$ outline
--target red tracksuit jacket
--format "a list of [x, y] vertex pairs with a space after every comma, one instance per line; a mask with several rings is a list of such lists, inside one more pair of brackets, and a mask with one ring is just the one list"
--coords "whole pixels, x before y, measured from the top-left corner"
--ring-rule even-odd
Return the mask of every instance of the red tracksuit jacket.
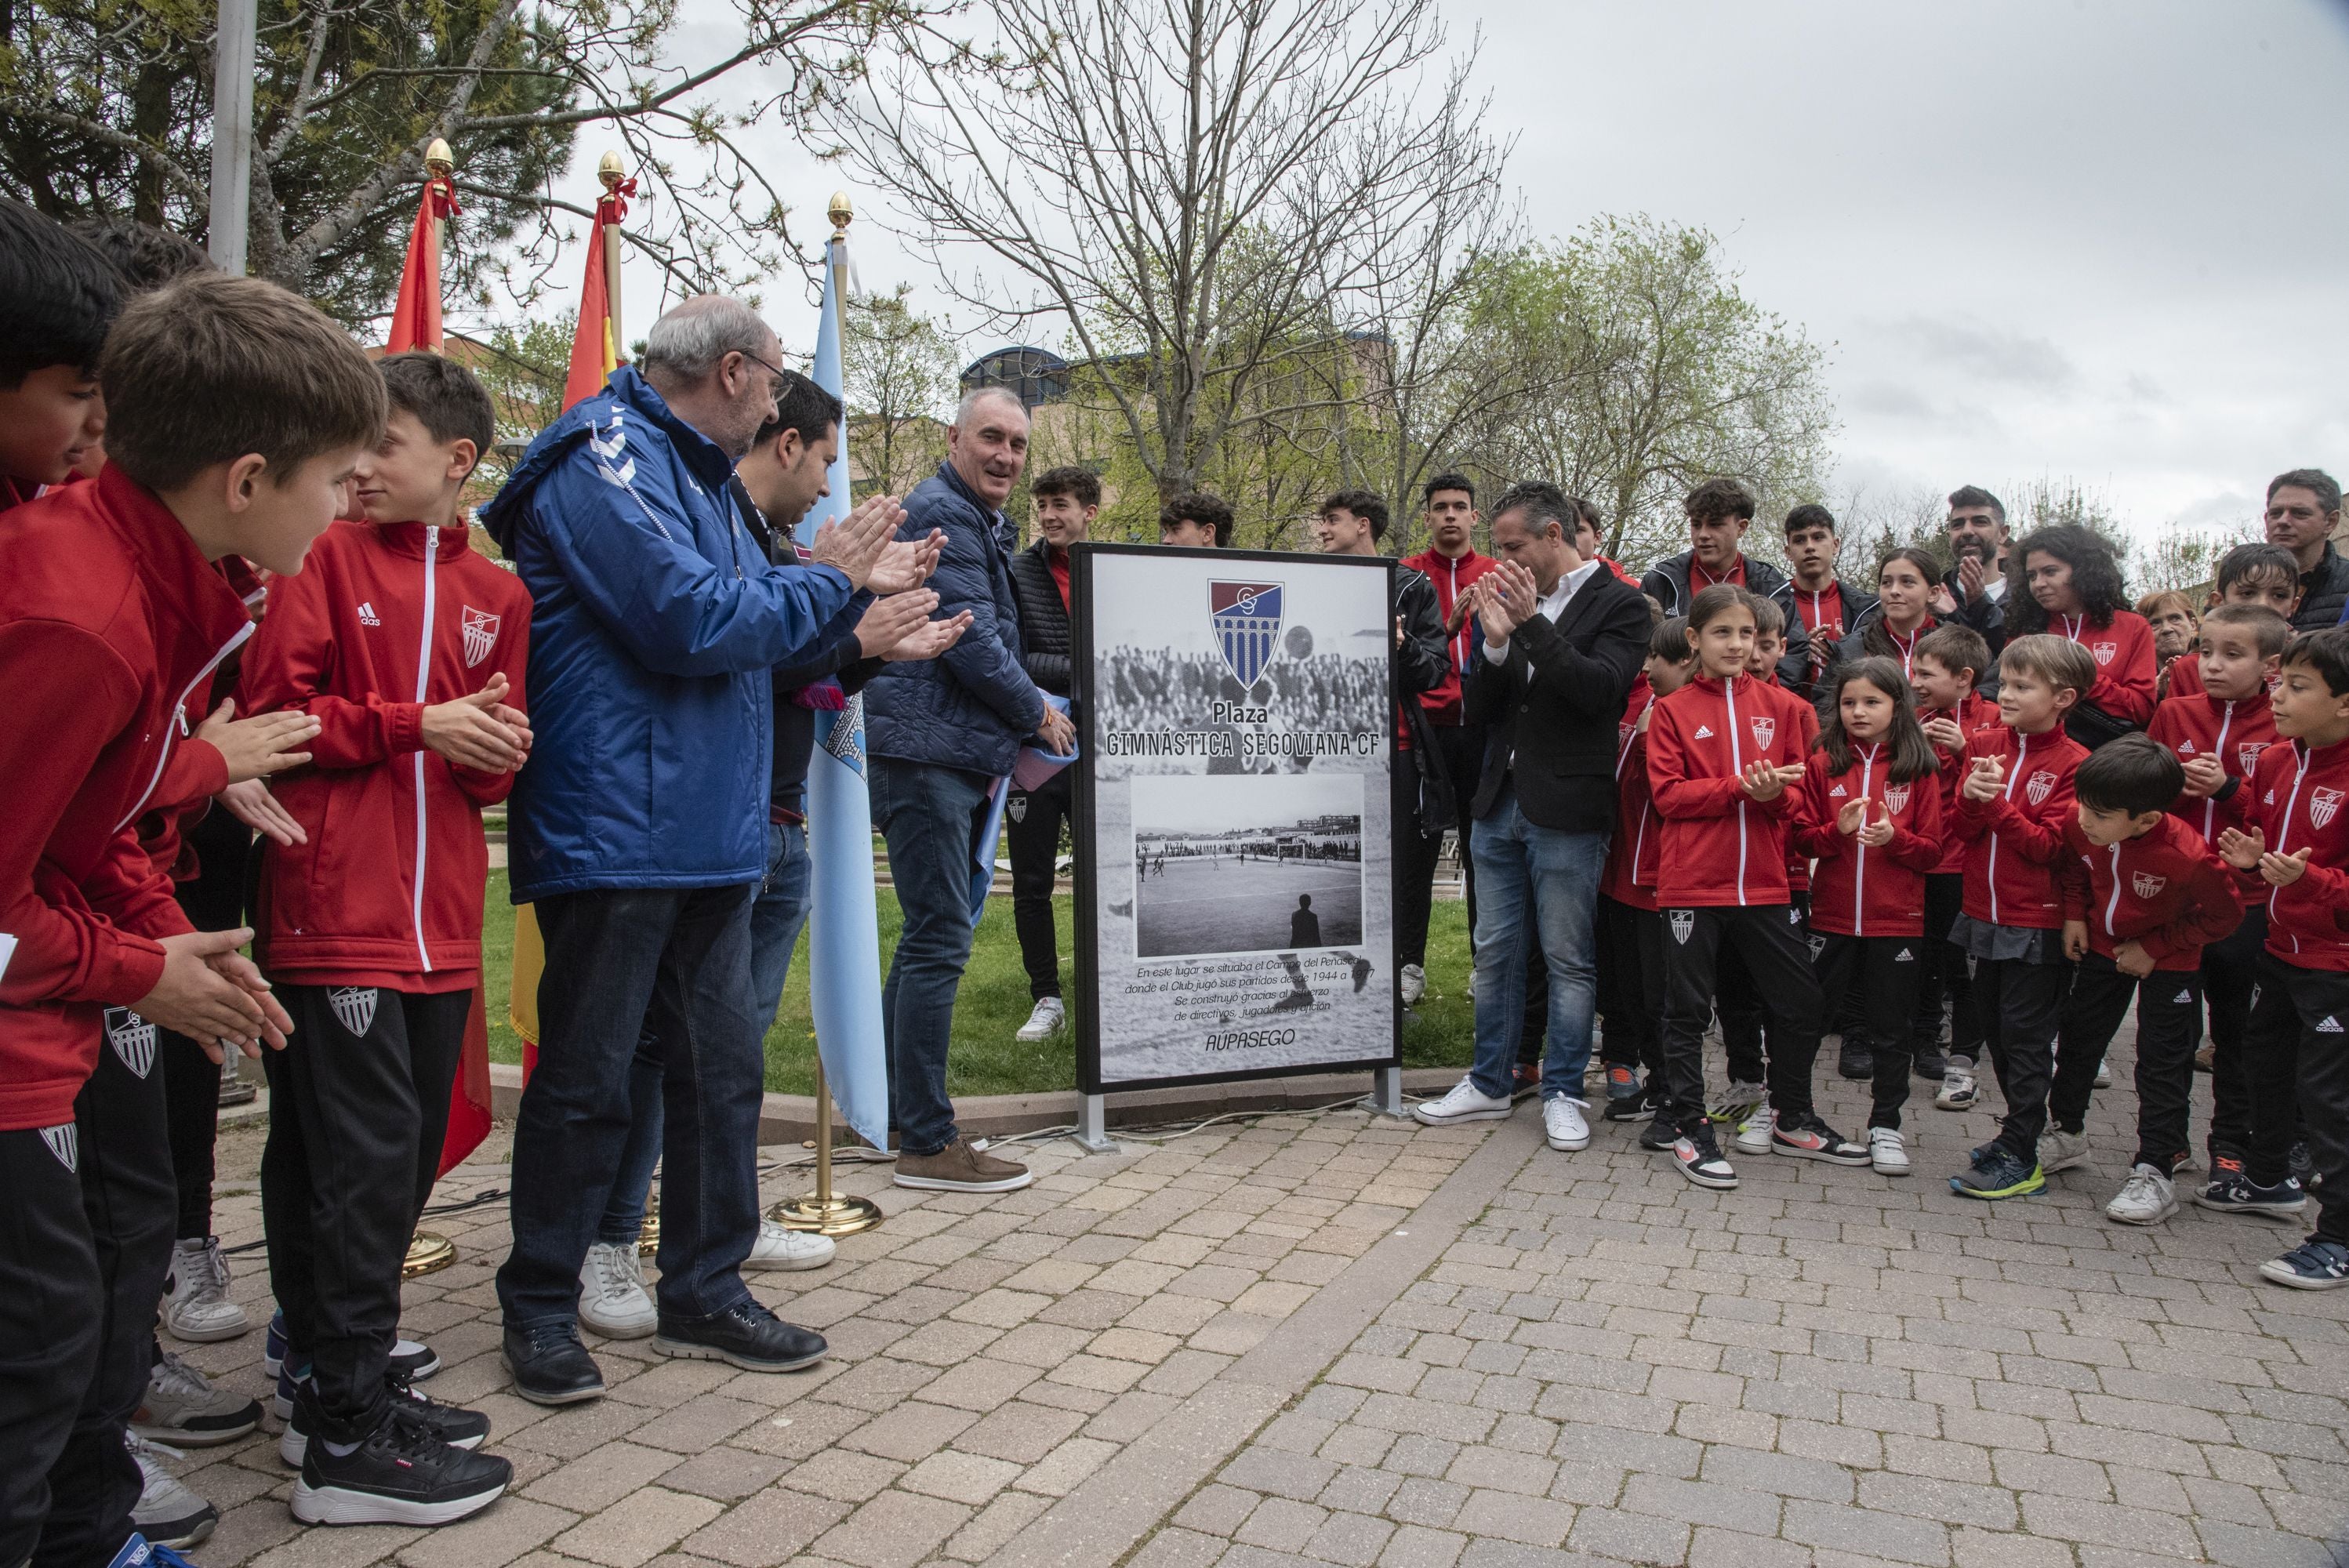
[[2297, 742], [2279, 743], [2263, 751], [2252, 778], [2248, 823], [2263, 830], [2268, 850], [2288, 855], [2305, 848], [2312, 851], [2303, 875], [2288, 887], [2270, 887], [2255, 870], [2240, 875], [2255, 896], [2265, 896], [2269, 920], [2267, 951], [2296, 967], [2337, 972], [2349, 971], [2349, 933], [2342, 923], [2349, 917], [2349, 812], [2342, 809], [2349, 795], [2349, 742], [2313, 750]]
[[2244, 823], [2251, 795], [2245, 786], [2261, 753], [2277, 739], [2269, 696], [2264, 691], [2251, 698], [2222, 702], [2199, 691], [2167, 698], [2158, 706], [2147, 732], [2152, 738], [2171, 749], [2183, 761], [2199, 755], [2217, 757], [2234, 789], [2222, 790], [2225, 799], [2182, 794], [2170, 809], [2181, 820], [2193, 827], [2206, 842], [2214, 845], [2221, 830]]
[[1652, 911], [1658, 908], [1655, 888], [1663, 820], [1654, 809], [1647, 771], [1647, 738], [1638, 729], [1638, 721], [1656, 699], [1643, 675], [1633, 683], [1619, 728], [1619, 754], [1616, 767], [1617, 805], [1616, 824], [1599, 889], [1601, 894], [1635, 908]]
[[[1462, 722], [1462, 677], [1477, 654], [1477, 632], [1472, 616], [1447, 641], [1447, 674], [1440, 685], [1420, 695], [1420, 701], [1434, 725], [1459, 726]], [[1426, 575], [1436, 590], [1440, 614], [1448, 621], [1460, 593], [1499, 564], [1495, 559], [1473, 551], [1455, 561], [1432, 549], [1400, 562]]]
[[0, 689], [10, 706], [0, 733], [0, 776], [8, 781], [7, 809], [0, 813], [0, 931], [16, 941], [0, 980], [0, 1131], [48, 1127], [72, 1120], [74, 1098], [95, 1064], [104, 1006], [135, 1005], [161, 977], [164, 955], [155, 938], [189, 931], [166, 874], [140, 846], [135, 826], [178, 749], [180, 708], [252, 630], [243, 604], [154, 494], [109, 468], [92, 482], [63, 486], [0, 517]]
[[473, 693], [502, 671], [512, 684], [505, 702], [523, 710], [531, 599], [518, 578], [469, 549], [465, 528], [337, 523], [314, 545], [303, 574], [272, 583], [266, 616], [243, 662], [243, 712], [305, 709], [322, 722], [311, 765], [276, 779], [272, 789], [309, 835], [306, 845], [264, 845], [255, 953], [271, 975], [304, 984], [378, 985], [419, 994], [470, 988], [479, 966], [486, 852], [479, 809], [506, 799], [513, 776], [458, 768], [421, 745], [421, 709]]
[[2154, 961], [2157, 971], [2190, 972], [2200, 967], [2202, 948], [2232, 934], [2243, 916], [2233, 872], [2190, 826], [2167, 814], [2145, 835], [2101, 848], [2089, 842], [2075, 820], [2067, 826], [2063, 879], [2065, 919], [2085, 922], [2092, 951], [2110, 959], [2120, 942], [2137, 940]]
[[2019, 929], [2059, 929], [2063, 918], [2057, 862], [2064, 851], [2064, 832], [2075, 815], [2073, 774], [2089, 752], [2058, 728], [2038, 735], [2023, 735], [2002, 726], [1975, 732], [1956, 771], [1961, 787], [1975, 758], [1997, 757], [2006, 769], [2002, 793], [1988, 802], [1974, 801], [1959, 793], [1952, 814], [1956, 834], [1969, 845], [1964, 870], [1963, 913], [1976, 921]]
[[1743, 769], [1757, 760], [1779, 767], [1801, 767], [1816, 729], [1816, 716], [1809, 705], [1776, 686], [1741, 675], [1729, 681], [1701, 675], [1653, 707], [1647, 738], [1648, 769], [1656, 809], [1664, 821], [1656, 891], [1661, 907], [1788, 904], [1788, 827], [1800, 780], [1767, 802], [1752, 800], [1742, 787]]
[[[1932, 874], [1963, 874], [1968, 844], [1955, 830], [1954, 808], [1965, 769], [1964, 747], [1949, 751], [1936, 745], [1935, 752], [1942, 759], [1941, 797], [1943, 810], [1942, 852]], [[1997, 704], [1971, 689], [1957, 710], [1934, 709], [1920, 713], [1920, 720], [1947, 717], [1956, 722], [1962, 735], [1970, 738], [1977, 730], [2002, 725]]]
[[[1939, 774], [1897, 783], [1890, 779], [1884, 746], [1852, 747], [1853, 767], [1836, 774], [1824, 750], [1814, 751], [1807, 763], [1793, 836], [1796, 850], [1817, 859], [1812, 878], [1809, 924], [1816, 930], [1857, 936], [1919, 936], [1923, 931], [1924, 876], [1937, 866], [1941, 854], [1942, 810]], [[1887, 844], [1874, 849], [1837, 830], [1837, 814], [1851, 801], [1864, 798], [1880, 804], [1895, 823], [1894, 838]], [[1867, 819], [1873, 822], [1881, 813], [1871, 806]]]
[[2097, 678], [2085, 697], [2116, 718], [2141, 727], [2149, 719], [2156, 702], [2158, 666], [2150, 624], [2130, 610], [2116, 611], [2108, 624], [2097, 624], [2084, 617], [2050, 616], [2045, 629], [2086, 647], [2096, 664]]

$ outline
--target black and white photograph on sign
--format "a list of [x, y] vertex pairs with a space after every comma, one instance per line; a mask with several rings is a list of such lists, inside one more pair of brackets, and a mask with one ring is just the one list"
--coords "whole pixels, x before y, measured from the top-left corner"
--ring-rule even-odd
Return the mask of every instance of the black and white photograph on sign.
[[1137, 958], [1353, 946], [1362, 940], [1361, 776], [1303, 774], [1263, 777], [1146, 777], [1133, 779]]
[[1392, 750], [1391, 579], [1385, 569], [1342, 559], [1109, 548], [1087, 551], [1086, 645], [1077, 650], [1085, 699], [1088, 810], [1078, 824], [1092, 903], [1080, 909], [1081, 936], [1093, 965], [1099, 1082], [1118, 1087], [1392, 1061], [1395, 1048], [1390, 761]]

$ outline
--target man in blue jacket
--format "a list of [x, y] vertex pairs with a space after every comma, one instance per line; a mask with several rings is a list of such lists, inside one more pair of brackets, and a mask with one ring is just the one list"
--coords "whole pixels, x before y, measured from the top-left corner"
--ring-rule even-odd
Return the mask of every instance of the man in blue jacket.
[[512, 799], [512, 897], [534, 904], [547, 957], [540, 988], [541, 1054], [519, 1110], [512, 1181], [512, 1249], [498, 1277], [506, 1357], [521, 1396], [548, 1406], [598, 1398], [605, 1386], [576, 1330], [580, 1273], [630, 1127], [629, 1068], [642, 1023], [663, 1042], [666, 1186], [655, 1351], [764, 1371], [809, 1366], [826, 1351], [823, 1337], [782, 1323], [753, 1299], [738, 1272], [759, 1233], [756, 1154], [764, 1021], [753, 1016], [750, 913], [766, 857], [773, 666], [793, 658], [864, 595], [903, 512], [884, 497], [817, 542], [814, 565], [772, 568], [744, 527], [728, 486], [735, 466], [775, 409], [782, 380], [775, 335], [739, 300], [698, 295], [654, 324], [639, 369], [625, 366], [535, 439], [482, 518], [533, 593], [533, 717], [539, 744]]
[[1007, 390], [988, 387], [965, 397], [949, 428], [947, 460], [906, 498], [906, 536], [943, 532], [944, 546], [931, 582], [944, 616], [970, 615], [961, 640], [935, 661], [888, 665], [864, 687], [873, 819], [884, 833], [904, 923], [883, 996], [893, 1111], [900, 1145], [894, 1181], [911, 1188], [990, 1193], [1016, 1190], [1032, 1180], [1026, 1167], [974, 1149], [957, 1133], [945, 1082], [954, 1001], [972, 943], [973, 843], [997, 779], [1009, 773], [1022, 738], [1040, 734], [1050, 749], [1064, 754], [1072, 734], [1068, 719], [1050, 706], [1024, 666], [1001, 511], [1025, 464], [1030, 424], [1023, 403]]

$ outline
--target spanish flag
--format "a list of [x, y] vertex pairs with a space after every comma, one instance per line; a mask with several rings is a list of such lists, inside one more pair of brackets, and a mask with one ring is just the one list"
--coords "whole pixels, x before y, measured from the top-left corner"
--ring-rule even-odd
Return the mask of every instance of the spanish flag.
[[599, 392], [619, 362], [618, 346], [614, 340], [605, 237], [607, 226], [616, 227], [626, 216], [628, 197], [636, 192], [635, 180], [617, 181], [597, 202], [595, 217], [588, 236], [585, 274], [574, 344], [563, 399], [564, 409]]
[[438, 224], [460, 211], [451, 178], [436, 172], [427, 179], [414, 222], [389, 327], [386, 352], [395, 354], [419, 349], [440, 353], [443, 346], [443, 319]]

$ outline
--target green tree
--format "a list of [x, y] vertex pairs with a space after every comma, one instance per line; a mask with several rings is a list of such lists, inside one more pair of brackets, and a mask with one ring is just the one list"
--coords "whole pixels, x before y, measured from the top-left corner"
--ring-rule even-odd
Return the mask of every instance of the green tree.
[[907, 300], [911, 285], [900, 285], [892, 294], [853, 297], [844, 315], [843, 377], [851, 443], [866, 473], [868, 493], [904, 495], [944, 458], [945, 423], [957, 394], [960, 359], [955, 341], [935, 321], [910, 309]]

